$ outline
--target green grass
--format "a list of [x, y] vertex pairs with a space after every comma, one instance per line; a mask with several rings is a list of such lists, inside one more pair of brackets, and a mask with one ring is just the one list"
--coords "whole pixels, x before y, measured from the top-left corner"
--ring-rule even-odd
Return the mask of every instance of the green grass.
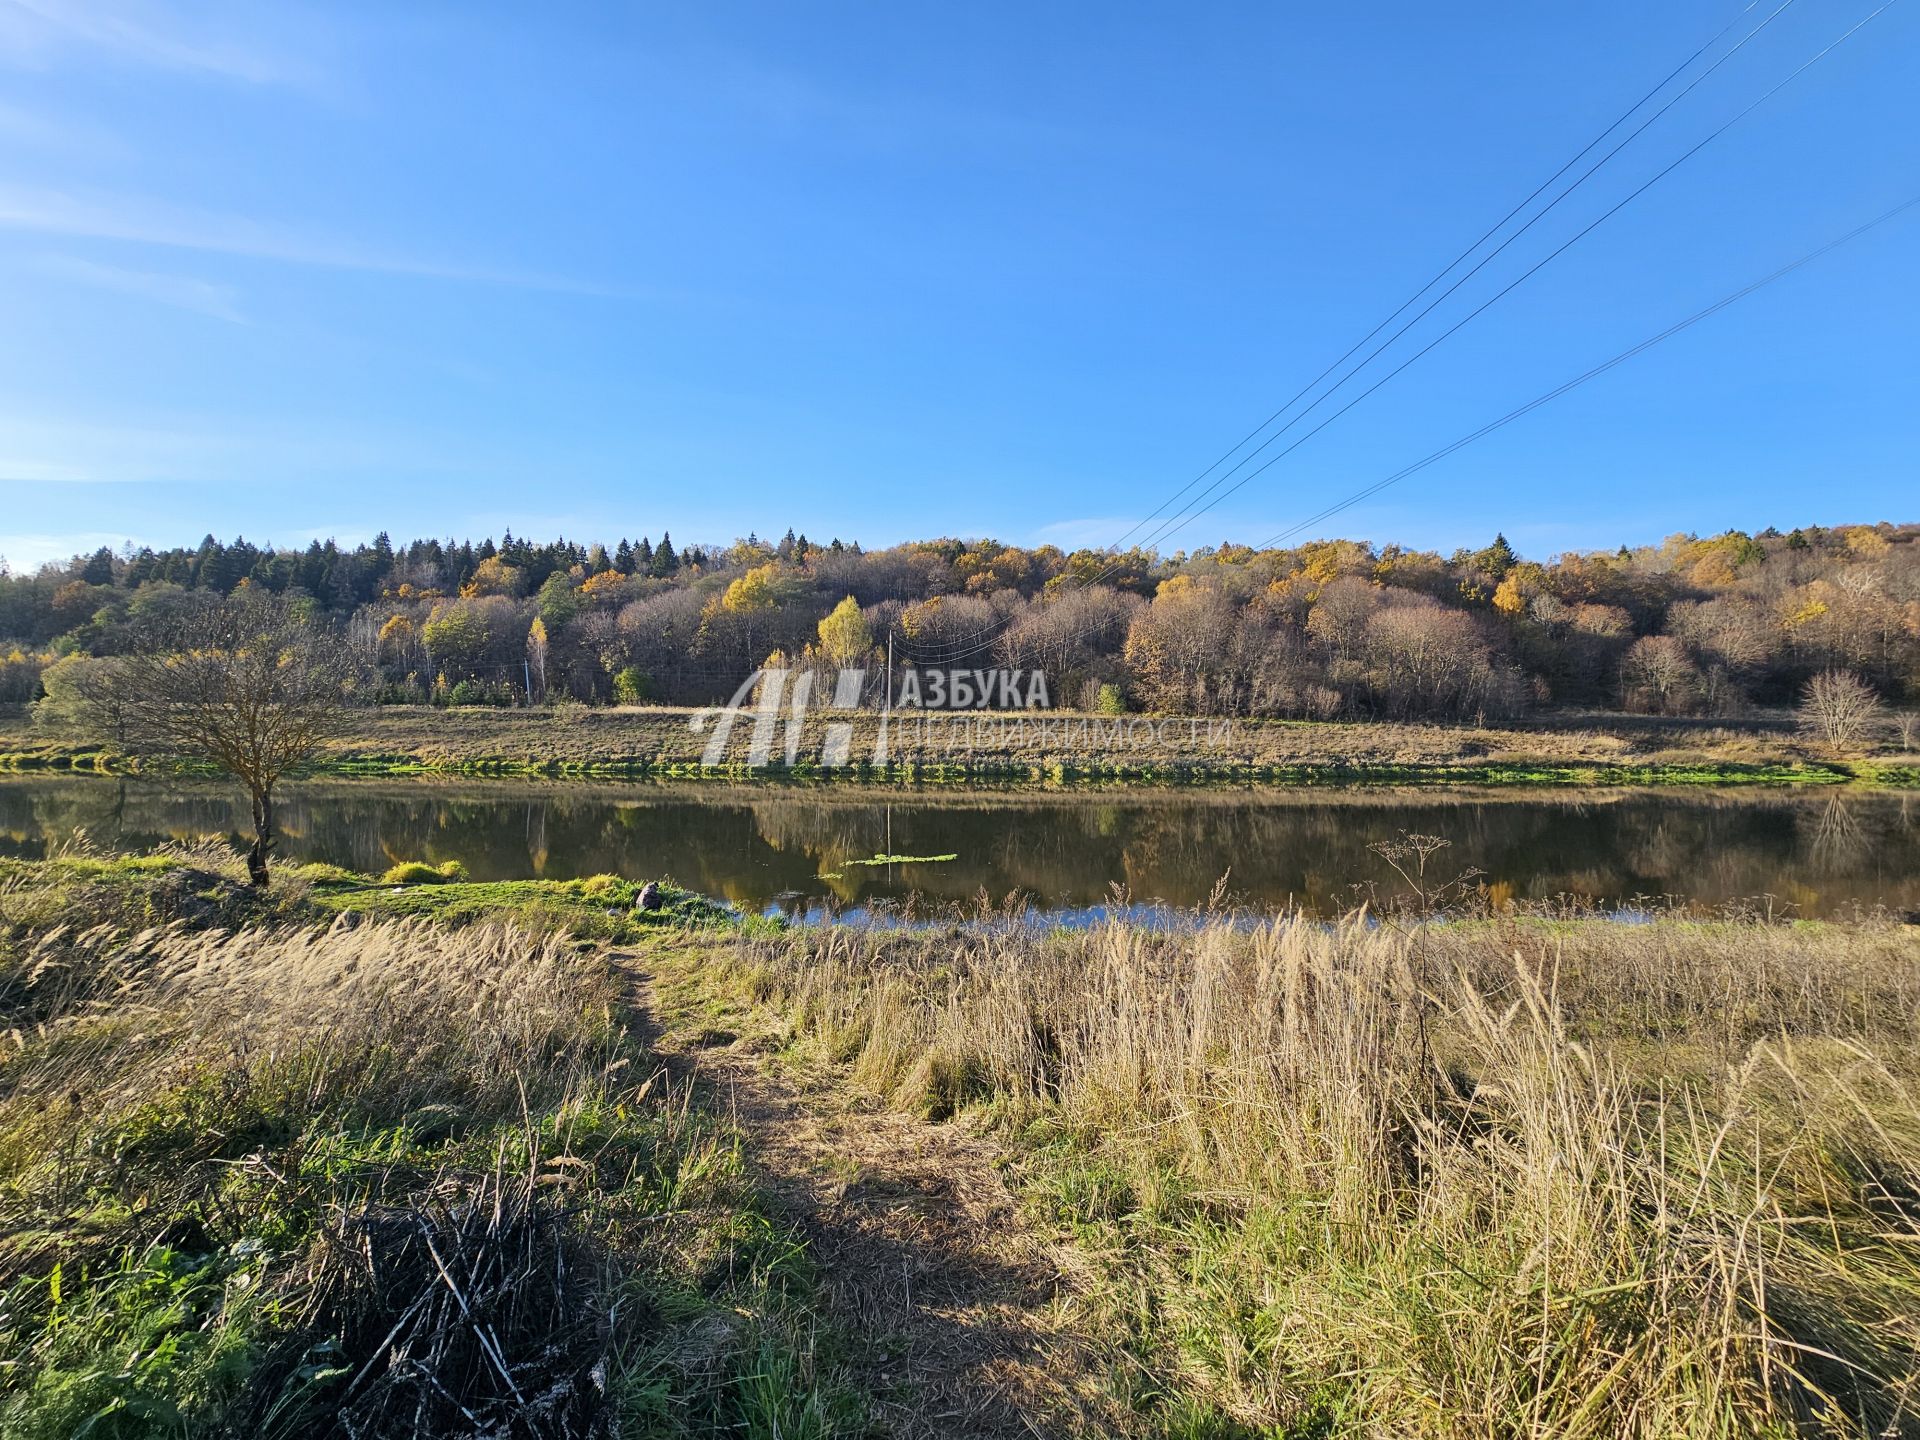
[[[380, 1336], [447, 1293], [405, 1237], [416, 1226], [523, 1280], [494, 1300], [491, 1321], [523, 1375], [566, 1380], [574, 1419], [597, 1413], [631, 1437], [861, 1434], [866, 1401], [841, 1378], [834, 1332], [818, 1317], [808, 1247], [758, 1190], [730, 1121], [660, 1069], [610, 960], [572, 940], [604, 906], [629, 912], [637, 887], [611, 876], [560, 884], [379, 886], [329, 866], [290, 870], [265, 897], [235, 882], [234, 858], [210, 848], [162, 855], [0, 863], [0, 1396], [0, 1434], [10, 1437], [307, 1436], [336, 1433], [339, 1414], [413, 1382], [384, 1368]], [[412, 1347], [472, 1407], [504, 1404], [457, 1322]], [[631, 934], [728, 923], [723, 909], [673, 889], [663, 910], [605, 924]], [[369, 1244], [390, 1247], [375, 1287], [353, 1258]], [[467, 1216], [522, 1217], [494, 1241]], [[538, 1277], [564, 1273], [538, 1315]]]
[[44, 861], [0, 860], [0, 935], [9, 927], [29, 932], [78, 921], [136, 926], [181, 921], [202, 924], [272, 923], [303, 911], [307, 885], [298, 880], [262, 892], [247, 885], [236, 854], [222, 844], [170, 848], [148, 856], [70, 854]]
[[635, 909], [642, 883], [607, 875], [564, 881], [533, 880], [477, 882], [437, 879], [428, 883], [388, 884], [350, 875], [313, 884], [311, 902], [322, 910], [382, 916], [425, 918], [458, 926], [504, 917], [542, 931], [563, 930], [586, 939], [625, 942], [665, 930], [688, 927], [760, 927], [770, 924], [759, 917], [742, 917], [726, 906], [668, 883], [660, 883], [658, 909]]
[[1920, 1211], [1920, 933], [1899, 925], [1558, 921], [1490, 917], [1445, 926], [1293, 923], [1167, 936], [1116, 923], [1095, 931], [950, 935], [808, 931], [711, 949], [685, 966], [688, 985], [758, 1007], [852, 1089], [898, 1108], [991, 1129], [1027, 1218], [1079, 1251], [1083, 1323], [1123, 1352], [1109, 1383], [1145, 1434], [1284, 1436], [1837, 1436], [1920, 1434], [1920, 1262], [1910, 1242]]
[[465, 867], [458, 860], [450, 860], [437, 867], [423, 862], [402, 862], [391, 867], [379, 877], [382, 884], [394, 885], [442, 884], [466, 879]]

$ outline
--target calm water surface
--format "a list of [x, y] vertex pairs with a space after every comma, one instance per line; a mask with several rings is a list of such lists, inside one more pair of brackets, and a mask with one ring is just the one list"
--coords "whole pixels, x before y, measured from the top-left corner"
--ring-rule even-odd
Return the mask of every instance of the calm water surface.
[[[400, 860], [462, 861], [474, 879], [569, 878], [607, 872], [638, 878], [662, 875], [750, 910], [828, 911], [910, 899], [947, 904], [1020, 892], [1042, 911], [1075, 912], [1110, 902], [1116, 884], [1136, 903], [1202, 904], [1224, 873], [1234, 898], [1255, 906], [1341, 910], [1366, 886], [1391, 878], [1368, 846], [1410, 830], [1448, 837], [1442, 873], [1475, 866], [1501, 894], [1528, 901], [1577, 896], [1612, 904], [1663, 896], [1712, 905], [1749, 900], [1821, 915], [1877, 906], [1920, 910], [1920, 794], [1739, 790], [1212, 792], [888, 794], [855, 790], [325, 780], [289, 787], [279, 805], [283, 856], [376, 871]], [[209, 834], [239, 835], [248, 822], [244, 799], [221, 784], [77, 777], [0, 779], [0, 854], [33, 858], [83, 829], [101, 847], [130, 849]], [[958, 856], [953, 862], [864, 868], [848, 862], [878, 853]]]

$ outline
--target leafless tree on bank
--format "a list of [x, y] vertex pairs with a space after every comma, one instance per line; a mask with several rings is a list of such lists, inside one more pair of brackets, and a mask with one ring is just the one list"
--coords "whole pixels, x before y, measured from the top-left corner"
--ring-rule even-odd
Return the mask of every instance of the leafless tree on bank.
[[1903, 751], [1910, 753], [1920, 746], [1920, 711], [1900, 711], [1895, 718], [1895, 726]]
[[211, 762], [239, 780], [250, 793], [253, 839], [246, 862], [252, 884], [265, 887], [274, 835], [274, 789], [287, 772], [311, 757], [337, 724], [350, 671], [345, 646], [310, 627], [300, 608], [277, 598], [247, 598], [225, 605], [209, 605], [146, 637], [134, 653], [98, 663], [105, 667], [82, 698], [96, 728], [112, 727], [118, 739], [135, 753]]
[[1814, 676], [1804, 690], [1799, 712], [1803, 727], [1831, 746], [1840, 747], [1858, 741], [1876, 725], [1883, 710], [1878, 696], [1869, 685], [1851, 672], [1829, 669]]

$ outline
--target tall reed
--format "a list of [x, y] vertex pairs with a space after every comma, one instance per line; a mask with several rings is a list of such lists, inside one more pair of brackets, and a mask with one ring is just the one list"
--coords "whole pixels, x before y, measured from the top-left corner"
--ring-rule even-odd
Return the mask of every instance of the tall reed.
[[[1920, 1426], [1920, 1114], [1914, 1099], [1920, 946], [1899, 929], [1579, 924], [1379, 925], [1357, 915], [1332, 926], [1297, 919], [1168, 935], [1117, 925], [1071, 936], [1007, 930], [934, 937], [831, 930], [741, 947], [742, 975], [891, 1102], [941, 1115], [981, 1105], [1019, 1134], [1068, 1137], [1032, 1161], [1036, 1192], [1065, 1197], [1055, 1212], [1111, 1260], [1111, 1302], [1180, 1387], [1248, 1425], [1328, 1424], [1330, 1433], [1432, 1435], [1914, 1434]], [[1113, 1182], [1089, 1202], [1090, 1166]]]

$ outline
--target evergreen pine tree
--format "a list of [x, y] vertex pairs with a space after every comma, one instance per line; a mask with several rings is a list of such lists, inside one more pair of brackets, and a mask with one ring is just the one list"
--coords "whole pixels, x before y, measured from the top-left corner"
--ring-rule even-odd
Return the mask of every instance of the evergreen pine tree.
[[113, 553], [103, 545], [90, 556], [83, 566], [80, 578], [87, 584], [98, 586], [111, 585], [113, 580]]

